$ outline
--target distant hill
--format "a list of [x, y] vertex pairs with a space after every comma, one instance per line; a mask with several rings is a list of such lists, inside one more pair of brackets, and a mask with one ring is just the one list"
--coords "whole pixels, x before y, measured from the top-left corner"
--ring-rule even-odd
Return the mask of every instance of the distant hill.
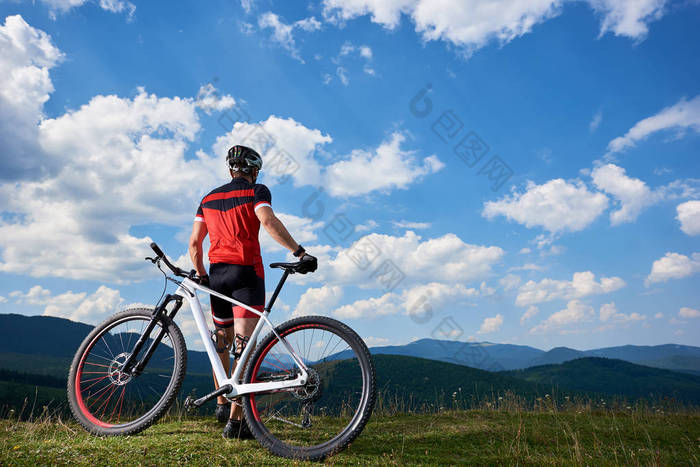
[[[676, 355], [671, 355], [673, 356], [663, 357], [658, 359], [644, 360], [637, 363], [648, 366], [684, 372], [700, 376], [700, 357]], [[691, 370], [691, 368], [697, 368], [697, 370]]]
[[92, 330], [93, 326], [61, 318], [46, 316], [27, 316], [16, 314], [0, 314], [0, 353], [35, 354], [47, 355], [55, 357], [67, 357], [72, 358], [79, 345], [88, 333]]
[[[52, 374], [56, 376], [60, 376], [66, 373], [74, 355], [81, 343], [92, 330], [94, 326], [72, 321], [67, 319], [47, 316], [27, 316], [16, 314], [0, 314], [0, 368], [4, 368], [19, 371], [27, 371], [37, 374]], [[195, 373], [210, 373], [211, 369], [206, 352], [188, 350], [188, 370]], [[35, 359], [33, 355], [41, 355], [42, 359]]]
[[[652, 346], [641, 346], [627, 345], [582, 351], [563, 347], [554, 348], [546, 352], [530, 346], [484, 342], [466, 342], [425, 338], [400, 346], [377, 346], [370, 349], [374, 355], [384, 354], [420, 357], [492, 371], [519, 369], [540, 365], [561, 363], [583, 357], [601, 357], [619, 359], [639, 364], [700, 375], [700, 347], [671, 344]], [[42, 316], [27, 316], [16, 314], [0, 314], [0, 368], [9, 368], [2, 363], [4, 353], [34, 355], [38, 354], [58, 358], [72, 358], [73, 354], [86, 335], [90, 332], [92, 326], [61, 318]], [[195, 372], [209, 372], [209, 363], [205, 352], [188, 351], [189, 366]], [[342, 358], [343, 354], [336, 356]]]
[[[421, 339], [405, 345], [397, 346], [380, 346], [369, 348], [373, 355], [384, 354], [411, 356], [458, 364], [491, 371], [511, 370], [549, 364], [556, 364], [584, 357], [600, 357], [624, 360], [633, 363], [695, 374], [700, 374], [700, 347], [671, 344], [652, 346], [637, 346], [629, 345], [581, 351], [565, 347], [558, 347], [545, 351], [528, 346], [482, 342], [466, 342], [429, 339]], [[336, 358], [346, 358], [347, 352], [337, 354]]]
[[673, 398], [685, 403], [700, 404], [700, 376], [693, 375], [639, 365], [620, 360], [596, 357], [586, 357], [557, 364], [538, 366], [525, 369], [508, 371], [503, 374], [536, 384], [542, 388], [552, 387], [574, 391], [612, 395], [623, 395], [631, 399], [644, 398], [652, 401], [663, 398]]
[[541, 354], [529, 362], [525, 367], [561, 363], [584, 357], [598, 357], [622, 360], [643, 365], [696, 374], [700, 374], [700, 347], [689, 346], [674, 344], [666, 344], [655, 346], [640, 346], [628, 345], [581, 351], [564, 347], [557, 347]]
[[[423, 358], [458, 364], [486, 370], [496, 371], [528, 367], [530, 362], [545, 352], [532, 347], [520, 345], [468, 342], [464, 342], [452, 340], [441, 340], [425, 338], [400, 346], [380, 346], [370, 348], [371, 353], [375, 355], [384, 354], [410, 356]], [[338, 354], [336, 358], [346, 358], [348, 352]]]
[[518, 367], [521, 369], [527, 367], [561, 363], [572, 360], [585, 357], [586, 353], [585, 352], [565, 347], [556, 347], [539, 355], [535, 358], [531, 360], [523, 367]]

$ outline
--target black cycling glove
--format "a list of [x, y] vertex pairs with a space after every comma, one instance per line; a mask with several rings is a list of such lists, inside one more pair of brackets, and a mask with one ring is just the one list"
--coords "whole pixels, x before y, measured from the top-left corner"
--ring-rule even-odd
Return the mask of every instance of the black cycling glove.
[[209, 276], [207, 275], [202, 275], [204, 276], [199, 276], [198, 281], [199, 284], [205, 286], [205, 287], [209, 287], [210, 285]]
[[313, 272], [317, 270], [318, 263], [317, 258], [309, 254], [305, 253], [300, 259], [299, 265], [296, 270], [297, 273], [305, 274], [309, 272]]

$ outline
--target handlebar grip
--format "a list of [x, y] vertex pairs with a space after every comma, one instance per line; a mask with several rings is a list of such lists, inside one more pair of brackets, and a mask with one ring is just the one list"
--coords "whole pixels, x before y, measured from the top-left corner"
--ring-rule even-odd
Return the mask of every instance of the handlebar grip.
[[151, 247], [158, 257], [165, 257], [164, 253], [163, 252], [154, 241], [150, 245]]

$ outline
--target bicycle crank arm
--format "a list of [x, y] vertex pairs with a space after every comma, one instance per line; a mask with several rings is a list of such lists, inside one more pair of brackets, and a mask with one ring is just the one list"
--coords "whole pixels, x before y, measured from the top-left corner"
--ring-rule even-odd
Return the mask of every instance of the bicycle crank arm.
[[185, 401], [185, 409], [189, 410], [197, 408], [201, 406], [210, 400], [215, 398], [221, 395], [226, 394], [232, 391], [232, 387], [229, 383], [212, 392], [198, 399], [194, 400], [189, 396]]

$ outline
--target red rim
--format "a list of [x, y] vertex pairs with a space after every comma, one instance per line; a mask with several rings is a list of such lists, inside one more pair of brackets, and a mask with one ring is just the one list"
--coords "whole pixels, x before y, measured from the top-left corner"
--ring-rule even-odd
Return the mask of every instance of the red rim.
[[[82, 391], [90, 388], [109, 376], [108, 371], [102, 372], [94, 372], [95, 377], [84, 381], [91, 384], [84, 389], [81, 386], [81, 375], [93, 373], [84, 371], [84, 367], [86, 363], [100, 367], [110, 368], [109, 366], [92, 362], [86, 362], [87, 357], [94, 346], [106, 333], [102, 332], [95, 337], [86, 348], [82, 355], [77, 369], [74, 383], [75, 391], [75, 397], [79, 410], [86, 419], [93, 424], [103, 428], [113, 428], [121, 425], [104, 422], [97, 418], [90, 410], [95, 404], [97, 413], [102, 412], [101, 417], [107, 413], [107, 408], [113, 395], [117, 394], [118, 398], [113, 409], [109, 414], [109, 420], [113, 420], [113, 416], [117, 414], [117, 423], [120, 419], [126, 390], [126, 384], [122, 385], [121, 391], [118, 385], [112, 383], [97, 391], [94, 395], [99, 397], [87, 405], [82, 396]], [[125, 320], [119, 320], [106, 330], [108, 332], [113, 329]], [[107, 395], [106, 399], [102, 398]], [[103, 390], [104, 394], [100, 394]]]
[[[251, 383], [257, 382], [257, 373], [263, 360], [273, 345], [280, 341], [276, 336], [270, 342], [261, 353], [260, 358], [257, 359], [253, 372]], [[321, 328], [331, 332], [333, 331], [326, 326], [315, 323], [310, 323], [293, 327], [280, 334], [280, 336], [285, 336], [298, 329], [313, 328]], [[260, 421], [260, 418], [255, 401], [255, 393], [251, 393], [249, 396], [253, 415], [256, 421]]]
[[[93, 415], [86, 406], [83, 400], [81, 386], [81, 377], [83, 373], [83, 367], [87, 356], [94, 345], [95, 341], [94, 339], [83, 353], [77, 370], [74, 384], [76, 397], [76, 401], [81, 412], [91, 423], [104, 428], [109, 428], [116, 425], [104, 423], [95, 417]], [[102, 379], [108, 377], [106, 374]], [[123, 390], [120, 397], [123, 397]], [[110, 395], [107, 400], [112, 397]], [[109, 386], [104, 387], [109, 389]], [[96, 381], [98, 383], [101, 379]], [[115, 392], [113, 388], [112, 393]]]

